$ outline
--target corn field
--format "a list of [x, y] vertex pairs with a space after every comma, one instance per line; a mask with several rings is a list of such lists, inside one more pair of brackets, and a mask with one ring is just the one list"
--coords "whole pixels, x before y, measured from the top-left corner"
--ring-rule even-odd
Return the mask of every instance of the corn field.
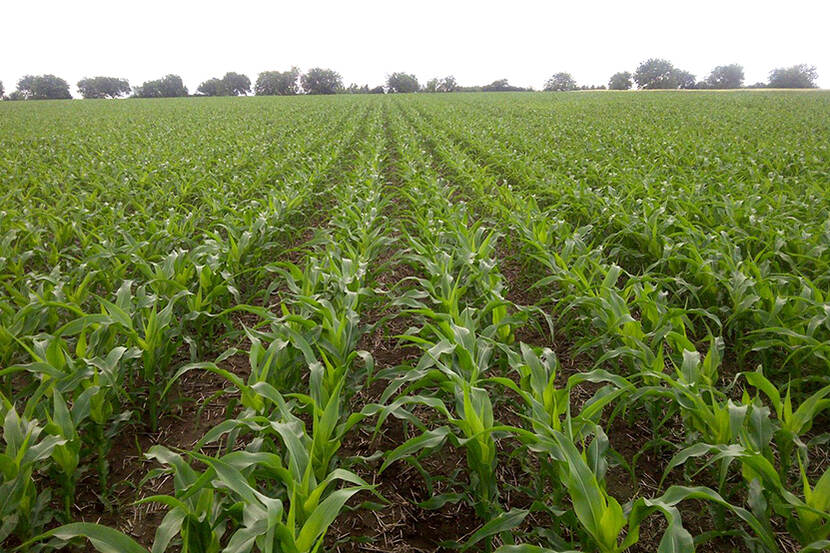
[[830, 98], [826, 92], [479, 94], [2, 103], [0, 122], [0, 551], [248, 553], [481, 551], [490, 553], [641, 552], [817, 552], [830, 550]]

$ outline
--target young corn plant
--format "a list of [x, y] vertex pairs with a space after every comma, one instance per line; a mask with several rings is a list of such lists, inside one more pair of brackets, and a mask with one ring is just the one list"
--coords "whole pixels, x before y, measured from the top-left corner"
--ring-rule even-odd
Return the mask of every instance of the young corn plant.
[[56, 467], [61, 485], [63, 498], [64, 515], [67, 521], [71, 520], [71, 506], [75, 498], [77, 480], [80, 475], [79, 468], [81, 457], [82, 440], [78, 432], [89, 413], [89, 407], [85, 400], [89, 397], [81, 396], [71, 412], [59, 391], [54, 389], [52, 398], [53, 414], [47, 416], [44, 432], [60, 438], [64, 441], [54, 447], [51, 457]]
[[242, 510], [240, 505], [228, 500], [219, 486], [206, 480], [214, 474], [207, 472], [199, 473], [180, 455], [162, 446], [154, 446], [144, 455], [148, 459], [155, 460], [163, 466], [149, 472], [143, 481], [172, 474], [174, 487], [174, 495], [152, 495], [139, 500], [136, 504], [149, 503], [160, 503], [166, 505], [169, 509], [156, 531], [152, 549], [152, 553], [160, 553], [166, 551], [173, 540], [178, 540], [183, 553], [193, 553], [200, 551], [207, 553], [219, 553], [222, 549], [221, 541], [227, 532], [238, 524]]
[[[519, 375], [518, 383], [507, 377], [489, 377], [487, 381], [497, 383], [514, 392], [523, 400], [528, 411], [527, 418], [536, 431], [537, 424], [542, 429], [551, 428], [560, 432], [564, 431], [563, 423], [567, 420], [575, 420], [580, 423], [592, 422], [597, 423], [603, 408], [618, 399], [621, 395], [634, 391], [635, 387], [626, 379], [599, 369], [570, 376], [564, 387], [558, 387], [556, 381], [559, 366], [559, 362], [554, 352], [546, 347], [540, 351], [524, 343], [520, 343], [521, 356], [511, 349], [502, 347], [508, 358], [509, 366]], [[570, 419], [571, 405], [571, 391], [583, 382], [604, 383], [609, 385], [601, 389], [583, 405], [578, 419]], [[571, 427], [571, 431], [579, 435], [579, 429]]]
[[[423, 450], [434, 450], [448, 441], [457, 447], [464, 447], [470, 472], [474, 506], [479, 515], [488, 520], [500, 512], [498, 485], [496, 474], [496, 439], [505, 433], [506, 427], [496, 424], [489, 392], [481, 386], [480, 373], [491, 366], [495, 328], [489, 327], [490, 338], [477, 336], [470, 309], [462, 316], [467, 319], [468, 327], [461, 327], [447, 322], [452, 337], [444, 337], [436, 343], [415, 337], [410, 338], [426, 350], [417, 365], [391, 381], [383, 395], [384, 402], [400, 391], [396, 399], [380, 412], [376, 429], [380, 427], [389, 415], [409, 421], [422, 430], [422, 434], [405, 442], [387, 454], [381, 472], [394, 462], [403, 459], [417, 463], [413, 455]], [[429, 431], [423, 423], [407, 409], [408, 405], [421, 405], [434, 410], [448, 424]], [[414, 393], [435, 388], [453, 398], [453, 402], [448, 406], [438, 395]]]
[[714, 342], [709, 352], [702, 363], [698, 352], [687, 350], [683, 352], [683, 362], [673, 375], [649, 372], [645, 375], [663, 383], [666, 388], [645, 387], [637, 391], [635, 400], [645, 396], [668, 397], [681, 412], [685, 424], [692, 433], [691, 438], [698, 438], [707, 443], [718, 444], [730, 444], [736, 441], [746, 421], [749, 407], [744, 401], [738, 405], [711, 384], [716, 375], [719, 362], [718, 346]]
[[178, 292], [159, 310], [160, 299], [147, 292], [144, 285], [139, 286], [133, 295], [131, 290], [132, 281], [125, 281], [119, 289], [115, 303], [100, 298], [103, 313], [109, 316], [127, 337], [131, 346], [137, 348], [141, 353], [141, 363], [140, 380], [130, 378], [130, 383], [146, 386], [146, 420], [154, 432], [157, 428], [159, 417], [166, 407], [161, 404], [164, 388], [171, 376], [172, 360], [180, 345], [181, 323], [176, 317], [174, 310], [180, 299], [190, 293], [185, 290]]
[[[27, 398], [24, 417], [45, 420], [49, 432], [63, 437], [67, 442], [55, 450], [55, 460], [64, 499], [66, 517], [69, 511], [69, 503], [74, 497], [74, 483], [78, 476], [79, 458], [91, 451], [96, 455], [100, 495], [106, 505], [108, 492], [108, 455], [112, 437], [121, 425], [131, 417], [131, 412], [125, 409], [129, 399], [126, 389], [126, 372], [131, 360], [140, 357], [139, 350], [116, 347], [104, 357], [85, 358], [99, 343], [97, 331], [91, 333], [92, 347], [88, 343], [86, 329], [80, 322], [88, 323], [90, 319], [107, 320], [102, 316], [83, 316], [63, 326], [58, 332], [65, 337], [79, 331], [73, 358], [63, 337], [42, 335], [32, 340], [32, 347], [25, 346], [34, 362], [8, 367], [2, 373], [13, 374], [25, 371], [36, 377], [24, 391]], [[72, 408], [68, 411], [64, 397], [72, 400]]]
[[[270, 479], [279, 483], [281, 491], [277, 496], [267, 496], [257, 491], [252, 495], [250, 486], [234, 475], [232, 486], [231, 479], [224, 480], [243, 502], [243, 526], [230, 538], [230, 543], [257, 544], [262, 552], [281, 547], [286, 551], [301, 552], [317, 550], [328, 527], [350, 497], [359, 491], [372, 489], [369, 485], [352, 472], [334, 467], [333, 462], [342, 438], [351, 427], [377, 408], [368, 406], [365, 413], [354, 413], [343, 419], [340, 390], [330, 396], [327, 405], [317, 405], [313, 395], [292, 394], [301, 404], [312, 409], [312, 426], [309, 433], [302, 421], [292, 413], [292, 406], [275, 389], [264, 383], [255, 385], [255, 392], [272, 406], [270, 416], [263, 416], [244, 411], [241, 417], [223, 422], [206, 434], [201, 443], [210, 443], [229, 433], [240, 436], [236, 431], [253, 433], [254, 439], [245, 452], [231, 452], [220, 460], [199, 455], [195, 457], [214, 468], [223, 479], [248, 461]], [[336, 490], [335, 482], [344, 482], [353, 486]], [[273, 453], [284, 450], [284, 456]]]
[[746, 523], [763, 541], [764, 545], [774, 551], [778, 551], [775, 542], [755, 516], [744, 509], [730, 504], [714, 491], [704, 487], [692, 487], [672, 486], [662, 496], [653, 499], [639, 498], [623, 506], [606, 491], [603, 479], [607, 464], [603, 459], [609, 443], [601, 430], [595, 430], [596, 434], [587, 447], [580, 451], [566, 434], [550, 429], [541, 435], [537, 433], [530, 446], [535, 451], [549, 455], [558, 465], [561, 480], [568, 492], [576, 518], [601, 553], [622, 553], [639, 541], [641, 523], [652, 512], [660, 512], [667, 520], [667, 528], [658, 547], [659, 553], [696, 551], [694, 539], [682, 525], [681, 515], [676, 505], [685, 499], [698, 499], [707, 501], [729, 510]]
[[[793, 493], [779, 475], [773, 463], [762, 453], [757, 450], [751, 438], [746, 437], [741, 444], [721, 445], [697, 443], [682, 450], [675, 455], [667, 466], [665, 474], [693, 458], [709, 456], [701, 470], [715, 463], [727, 466], [736, 461], [740, 467], [740, 473], [749, 490], [747, 501], [751, 510], [758, 519], [769, 521], [776, 515], [782, 518], [788, 531], [804, 547], [803, 551], [819, 551], [827, 545], [830, 534], [830, 470], [825, 471], [812, 486], [799, 456], [800, 485], [803, 498]], [[757, 537], [770, 551], [775, 551], [772, 526], [767, 523], [755, 529]], [[773, 435], [770, 430], [766, 435]]]
[[796, 447], [802, 454], [806, 454], [807, 446], [802, 442], [802, 437], [811, 430], [815, 421], [823, 411], [830, 408], [830, 386], [824, 386], [801, 402], [796, 408], [793, 404], [791, 389], [788, 384], [783, 399], [777, 387], [764, 375], [762, 370], [760, 366], [756, 371], [741, 373], [745, 380], [756, 389], [756, 400], [762, 392], [766, 397], [775, 413], [778, 423], [773, 436], [779, 455], [780, 464], [779, 475], [785, 480], [792, 465], [793, 452]]
[[56, 448], [66, 444], [66, 439], [60, 435], [46, 433], [45, 428], [39, 421], [20, 417], [15, 408], [7, 398], [3, 396], [0, 412], [3, 418], [2, 449], [0, 453], [0, 512], [2, 519], [0, 526], [0, 543], [11, 535], [24, 542], [40, 531], [51, 518], [49, 507], [52, 492], [48, 489], [38, 491], [33, 478], [36, 470], [47, 467]]

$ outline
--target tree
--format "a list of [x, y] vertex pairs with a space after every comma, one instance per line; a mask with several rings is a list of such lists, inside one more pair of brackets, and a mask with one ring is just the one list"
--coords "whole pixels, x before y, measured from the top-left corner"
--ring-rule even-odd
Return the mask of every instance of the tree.
[[355, 83], [351, 83], [343, 92], [347, 94], [370, 94], [370, 89], [368, 84], [360, 85]]
[[696, 79], [694, 75], [687, 71], [676, 69], [674, 74], [677, 84], [677, 88], [684, 89], [696, 89]]
[[634, 80], [639, 88], [648, 89], [671, 89], [678, 88], [677, 71], [669, 61], [664, 59], [651, 58], [641, 63], [636, 70], [633, 76]]
[[227, 96], [231, 95], [230, 91], [223, 80], [218, 78], [212, 78], [201, 83], [197, 89], [197, 93], [207, 96]]
[[275, 71], [266, 71], [259, 74], [254, 89], [256, 95], [295, 95], [299, 93], [299, 85], [300, 71], [298, 67], [293, 67], [288, 71], [283, 72]]
[[732, 89], [741, 87], [744, 80], [744, 70], [742, 66], [738, 64], [729, 64], [731, 65], [718, 66], [714, 68], [705, 81], [707, 87], [715, 89]]
[[4, 87], [2, 81], [0, 81], [0, 99], [4, 99]]
[[227, 72], [222, 80], [224, 85], [231, 95], [248, 95], [251, 91], [251, 80], [245, 75], [233, 72]]
[[169, 74], [160, 79], [146, 82], [134, 90], [134, 96], [140, 98], [184, 97], [188, 95], [188, 91], [179, 75]]
[[250, 79], [246, 76], [238, 73], [228, 72], [222, 79], [212, 78], [200, 84], [196, 92], [206, 96], [226, 96], [245, 95], [251, 92], [251, 84]]
[[809, 66], [805, 64], [800, 64], [785, 68], [776, 68], [770, 72], [769, 83], [769, 88], [817, 88], [815, 82], [818, 76], [815, 66]]
[[[480, 87], [480, 91], [491, 92], [525, 91], [526, 89], [520, 87], [516, 87], [509, 84], [507, 79], [499, 79], [487, 85]], [[474, 91], [479, 89], [477, 87], [468, 87], [466, 90]]]
[[544, 90], [547, 91], [569, 91], [576, 90], [577, 86], [576, 82], [570, 73], [564, 72], [554, 74], [546, 83]]
[[609, 80], [608, 87], [611, 90], [630, 90], [633, 84], [632, 81], [632, 76], [629, 71], [615, 73]]
[[76, 84], [83, 98], [88, 99], [117, 98], [129, 94], [131, 90], [128, 80], [111, 77], [98, 76], [91, 78], [84, 78]]
[[458, 86], [454, 76], [450, 75], [443, 78], [442, 79], [436, 78], [431, 79], [424, 88], [424, 92], [436, 92], [441, 93], [454, 92], [458, 90]]
[[301, 77], [301, 82], [303, 90], [308, 94], [334, 94], [343, 88], [342, 77], [334, 70], [319, 68], [312, 68]]
[[482, 88], [482, 91], [509, 91], [511, 87], [509, 84], [508, 79], [501, 79], [494, 81], [488, 85], [484, 85]]
[[417, 92], [419, 88], [419, 84], [415, 75], [401, 72], [395, 72], [387, 77], [387, 87], [390, 92], [395, 93], [410, 93]]
[[656, 58], [651, 58], [641, 63], [638, 67], [633, 76], [634, 80], [640, 89], [675, 89], [680, 88], [691, 89], [696, 87], [696, 83], [695, 76], [688, 71], [684, 71], [674, 67], [668, 60]]
[[369, 90], [368, 94], [385, 94], [385, 90], [383, 86], [379, 85]]
[[28, 100], [55, 99], [72, 99], [69, 89], [69, 85], [65, 80], [50, 74], [34, 76], [30, 75], [25, 76], [18, 81], [17, 88], [18, 97]]
[[458, 86], [455, 77], [451, 75], [449, 75], [440, 80], [437, 87], [437, 92], [447, 93], [448, 92], [455, 92], [458, 88]]

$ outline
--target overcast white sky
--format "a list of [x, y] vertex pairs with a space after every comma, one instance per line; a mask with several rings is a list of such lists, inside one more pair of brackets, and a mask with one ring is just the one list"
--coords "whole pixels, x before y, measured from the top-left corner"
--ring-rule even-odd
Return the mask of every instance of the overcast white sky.
[[663, 57], [703, 79], [715, 65], [738, 63], [744, 65], [747, 84], [767, 79], [770, 68], [805, 63], [818, 67], [820, 87], [830, 88], [830, 0], [789, 0], [785, 2], [713, 0], [683, 1], [566, 1], [513, 0], [504, 2], [435, 0], [408, 1], [293, 1], [91, 0], [63, 1], [0, 0], [0, 77], [9, 93], [23, 74], [55, 73], [74, 85], [81, 77], [101, 75], [124, 77], [134, 86], [169, 73], [179, 73], [193, 92], [201, 81], [231, 71], [247, 73], [254, 82], [258, 71], [321, 66], [337, 70], [347, 83], [381, 84], [387, 74], [397, 70], [415, 73], [422, 82], [431, 77], [453, 74], [462, 85], [485, 84], [503, 77], [515, 85], [541, 87], [547, 77], [558, 71], [569, 71], [580, 84], [604, 84], [615, 71], [632, 70], [647, 57]]

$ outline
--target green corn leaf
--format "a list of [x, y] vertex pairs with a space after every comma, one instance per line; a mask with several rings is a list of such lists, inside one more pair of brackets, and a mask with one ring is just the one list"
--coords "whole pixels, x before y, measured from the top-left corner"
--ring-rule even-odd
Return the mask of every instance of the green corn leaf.
[[386, 458], [379, 471], [381, 473], [390, 465], [396, 461], [410, 456], [424, 449], [430, 449], [438, 447], [444, 443], [450, 433], [449, 427], [444, 426], [433, 430], [427, 431], [418, 436], [408, 440], [385, 455]]
[[25, 551], [27, 547], [39, 541], [54, 537], [67, 541], [78, 537], [88, 539], [94, 548], [101, 553], [147, 553], [147, 550], [125, 534], [102, 525], [93, 523], [71, 523], [46, 532], [30, 540], [17, 548], [16, 551]]
[[470, 536], [470, 537], [464, 544], [461, 550], [465, 551], [477, 543], [484, 539], [510, 530], [519, 526], [530, 511], [518, 509], [512, 509], [509, 511], [501, 513], [486, 523]]
[[322, 501], [312, 513], [301, 529], [296, 542], [298, 550], [302, 552], [310, 551], [315, 542], [323, 537], [328, 528], [340, 512], [347, 501], [355, 494], [365, 488], [361, 486], [359, 487], [346, 488], [335, 491]]

